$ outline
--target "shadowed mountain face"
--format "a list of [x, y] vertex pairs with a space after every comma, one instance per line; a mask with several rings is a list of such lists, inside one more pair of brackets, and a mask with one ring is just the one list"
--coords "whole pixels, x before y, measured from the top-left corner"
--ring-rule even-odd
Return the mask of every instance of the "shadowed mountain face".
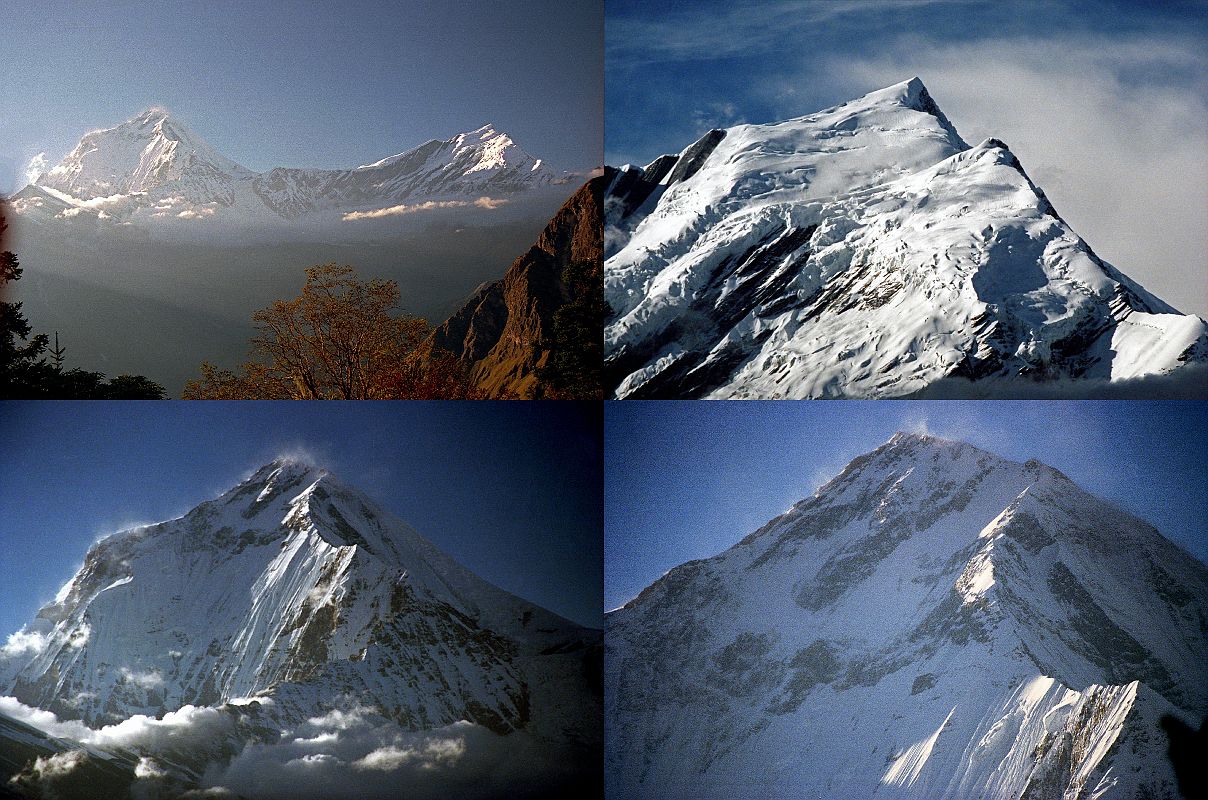
[[0, 693], [13, 703], [52, 712], [61, 720], [75, 720], [75, 737], [97, 750], [113, 743], [101, 726], [129, 726], [139, 716], [192, 720], [202, 713], [223, 720], [224, 752], [184, 748], [167, 759], [184, 777], [200, 775], [209, 761], [220, 766], [252, 743], [268, 746], [290, 742], [283, 732], [334, 719], [334, 729], [383, 730], [383, 740], [438, 730], [487, 738], [505, 754], [510, 742], [539, 754], [557, 751], [570, 764], [597, 764], [601, 745], [599, 667], [601, 636], [503, 591], [478, 578], [361, 493], [307, 464], [279, 460], [263, 467], [243, 483], [175, 520], [130, 530], [105, 538], [90, 550], [79, 572], [25, 630], [30, 647], [0, 655]]
[[675, 568], [606, 619], [606, 774], [611, 797], [784, 797], [821, 796], [943, 798], [1176, 798], [1178, 793], [1160, 720], [1168, 713], [1194, 723], [1208, 710], [1208, 569], [1143, 522], [1082, 490], [1060, 473], [1037, 462], [1013, 463], [963, 443], [900, 433], [882, 447], [853, 461], [832, 481], [722, 554]]
[[568, 286], [563, 276], [568, 265], [580, 261], [596, 266], [590, 273], [599, 276], [602, 257], [602, 202], [604, 190], [612, 177], [612, 172], [589, 181], [567, 200], [538, 238], [537, 242], [512, 264], [502, 279], [486, 284], [461, 308], [434, 332], [429, 345], [452, 353], [470, 368], [475, 383], [492, 397], [507, 396], [529, 399], [541, 398], [546, 391], [537, 371], [548, 362], [555, 314], [559, 309], [576, 300], [583, 290]]
[[991, 138], [972, 146], [964, 142], [918, 78], [814, 114], [780, 122], [710, 131], [678, 154], [664, 155], [645, 167], [624, 165], [610, 185], [605, 200], [605, 287], [611, 314], [605, 330], [606, 386], [617, 398], [723, 398], [744, 399], [889, 398], [913, 395], [940, 384], [973, 396], [980, 390], [1008, 395], [1042, 385], [1083, 396], [1103, 385], [1175, 373], [1190, 381], [1208, 360], [1208, 324], [1195, 316], [1181, 314], [1102, 260], [1064, 221], [1004, 142]]

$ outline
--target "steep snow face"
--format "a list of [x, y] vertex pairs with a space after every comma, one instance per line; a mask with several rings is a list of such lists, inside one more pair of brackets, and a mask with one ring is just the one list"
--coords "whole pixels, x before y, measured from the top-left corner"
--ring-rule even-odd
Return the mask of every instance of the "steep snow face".
[[992, 138], [970, 149], [916, 78], [824, 112], [772, 125], [746, 125], [711, 132], [676, 156], [664, 156], [644, 168], [626, 166], [615, 177], [605, 203], [606, 296], [613, 312], [606, 329], [606, 372], [617, 397], [803, 398], [904, 396], [947, 376], [1118, 379], [1171, 371], [1186, 363], [1208, 361], [1208, 323], [1180, 314], [1098, 258], [1059, 216], [1004, 144]]
[[243, 219], [248, 215], [262, 223], [290, 219], [312, 212], [372, 210], [416, 199], [506, 197], [550, 184], [557, 176], [491, 125], [441, 141], [436, 140], [367, 166], [339, 170], [275, 168], [259, 174], [229, 160], [163, 109], [151, 109], [114, 128], [88, 133], [65, 159], [14, 196], [14, 209], [33, 220], [64, 219], [85, 215], [125, 222], [153, 223], [158, 220], [218, 218]]
[[1196, 723], [1208, 709], [1208, 570], [1147, 524], [1086, 493], [1057, 471], [1036, 462], [1015, 464], [966, 444], [899, 433], [884, 446], [853, 461], [838, 477], [719, 556], [678, 566], [606, 619], [606, 776], [617, 797], [857, 796], [862, 797], [989, 798], [1178, 796], [1159, 719], [1170, 712]]
[[125, 531], [102, 540], [90, 550], [82, 569], [27, 629], [45, 638], [44, 647], [0, 661], [0, 694], [96, 726], [140, 714], [157, 715], [186, 706], [215, 706], [248, 697], [269, 698], [279, 724], [294, 724], [345, 706], [349, 696], [412, 731], [468, 720], [500, 733], [521, 729], [552, 738], [577, 730], [590, 742], [592, 693], [583, 677], [600, 636], [482, 581], [366, 497], [310, 465], [281, 460], [265, 466], [236, 488], [172, 521]]
[[52, 169], [37, 178], [36, 184], [83, 201], [102, 201], [135, 194], [151, 195], [170, 186], [193, 203], [213, 202], [228, 206], [234, 202], [235, 182], [250, 177], [252, 172], [221, 155], [200, 137], [162, 109], [153, 108], [116, 127], [86, 134], [74, 150]]

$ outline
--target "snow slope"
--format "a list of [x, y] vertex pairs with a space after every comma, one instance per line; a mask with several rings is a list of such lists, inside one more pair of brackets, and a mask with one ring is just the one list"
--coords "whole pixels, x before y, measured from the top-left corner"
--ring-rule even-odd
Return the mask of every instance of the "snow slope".
[[250, 698], [267, 701], [276, 724], [284, 728], [354, 705], [370, 707], [405, 730], [425, 730], [467, 721], [501, 734], [519, 730], [546, 740], [597, 740], [598, 699], [584, 677], [599, 652], [600, 635], [500, 590], [470, 573], [401, 521], [323, 471], [301, 463], [280, 461], [267, 465], [238, 486], [180, 518], [111, 535], [91, 548], [81, 569], [26, 630], [44, 639], [43, 646], [0, 659], [0, 694], [94, 727], [120, 722], [138, 714], [160, 716], [189, 706], [216, 707]]
[[882, 447], [853, 461], [833, 480], [720, 555], [676, 567], [606, 619], [606, 777], [611, 797], [1125, 798], [1178, 796], [1159, 719], [1172, 713], [1195, 725], [1208, 710], [1208, 569], [1165, 539], [1154, 528], [1081, 489], [1059, 472], [1037, 462], [1013, 463], [963, 443], [900, 433]]
[[320, 212], [341, 214], [389, 209], [405, 203], [498, 200], [551, 184], [558, 176], [490, 125], [443, 140], [433, 140], [405, 152], [353, 169], [308, 169], [277, 167], [259, 174], [224, 157], [181, 121], [154, 107], [113, 128], [88, 133], [65, 159], [12, 197], [15, 210], [28, 219], [42, 221], [80, 217], [134, 223], [153, 228], [172, 221], [212, 218], [234, 222], [252, 219], [264, 225]]
[[679, 154], [663, 156], [644, 168], [625, 165], [609, 189], [605, 210], [606, 297], [613, 311], [605, 333], [607, 379], [617, 397], [802, 398], [905, 396], [947, 377], [980, 378], [1013, 376], [1113, 381], [1176, 370], [1188, 362], [1208, 362], [1208, 323], [1171, 308], [1101, 260], [1065, 223], [1004, 143], [993, 138], [970, 148], [916, 78], [823, 112], [783, 122], [711, 131]]

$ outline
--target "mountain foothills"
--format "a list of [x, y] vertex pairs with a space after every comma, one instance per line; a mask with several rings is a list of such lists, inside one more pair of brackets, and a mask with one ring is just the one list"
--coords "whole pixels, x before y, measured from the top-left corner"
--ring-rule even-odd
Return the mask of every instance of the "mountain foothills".
[[489, 397], [507, 396], [530, 399], [569, 397], [584, 399], [602, 396], [600, 379], [602, 358], [600, 339], [604, 313], [602, 294], [602, 204], [604, 189], [613, 177], [607, 173], [592, 179], [571, 196], [552, 219], [533, 246], [513, 263], [503, 278], [481, 287], [472, 298], [433, 333], [428, 348], [450, 352], [469, 368], [472, 382]]
[[257, 173], [227, 158], [164, 109], [153, 108], [115, 127], [88, 133], [63, 160], [12, 197], [16, 212], [32, 221], [78, 218], [155, 227], [213, 217], [237, 225], [266, 225], [326, 213], [332, 215], [380, 212], [406, 202], [467, 198], [487, 204], [561, 179], [490, 124], [445, 140], [433, 140], [405, 152], [353, 169], [308, 169], [279, 167]]
[[717, 556], [677, 566], [606, 619], [606, 777], [610, 797], [665, 797], [1068, 798], [1179, 798], [1161, 720], [1168, 714], [1197, 728], [1208, 707], [1208, 569], [1144, 522], [1079, 488], [1065, 475], [1038, 462], [1014, 463], [967, 444], [914, 434], [897, 434], [883, 446], [856, 459], [815, 493]]
[[1168, 375], [1202, 380], [1208, 360], [1208, 322], [1180, 313], [1098, 257], [1060, 216], [1005, 143], [993, 138], [972, 146], [965, 143], [917, 77], [825, 111], [777, 123], [711, 130], [677, 155], [663, 155], [645, 167], [623, 166], [615, 175], [605, 198], [605, 297], [611, 309], [605, 334], [606, 386], [621, 398], [886, 398], [916, 395], [950, 384], [966, 396], [1024, 392], [1074, 381], [1073, 390]]
[[106, 774], [137, 796], [171, 796], [202, 787], [220, 787], [245, 797], [392, 797], [406, 787], [417, 796], [535, 796], [575, 790], [598, 793], [601, 746], [601, 631], [583, 628], [484, 582], [361, 493], [306, 463], [275, 461], [217, 499], [203, 503], [181, 518], [112, 535], [91, 547], [79, 572], [0, 654], [0, 761], [12, 774], [9, 787], [80, 797], [82, 776]]

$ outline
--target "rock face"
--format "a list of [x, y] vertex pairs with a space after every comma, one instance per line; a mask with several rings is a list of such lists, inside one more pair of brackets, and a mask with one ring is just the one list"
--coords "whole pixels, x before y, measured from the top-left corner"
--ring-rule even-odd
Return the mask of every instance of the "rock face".
[[466, 720], [502, 734], [523, 729], [537, 738], [598, 740], [599, 697], [587, 677], [600, 656], [601, 636], [509, 594], [481, 580], [359, 492], [308, 465], [283, 460], [265, 466], [240, 485], [178, 519], [115, 534], [94, 545], [78, 573], [27, 629], [45, 640], [38, 651], [0, 659], [0, 694], [97, 728], [139, 714], [158, 716], [189, 706], [220, 706], [242, 698], [268, 699], [277, 725], [288, 726], [355, 704], [371, 707], [406, 730], [425, 730]]
[[259, 174], [225, 157], [179, 120], [162, 109], [153, 108], [113, 128], [88, 133], [64, 160], [13, 196], [15, 208], [22, 216], [35, 221], [77, 218], [117, 221], [151, 229], [182, 220], [214, 219], [237, 223], [271, 224], [315, 214], [367, 213], [408, 203], [496, 201], [550, 184], [556, 177], [548, 168], [490, 125], [443, 140], [433, 140], [405, 152], [353, 169], [308, 169], [277, 167]]
[[612, 797], [674, 797], [1177, 798], [1160, 719], [1170, 713], [1197, 727], [1208, 706], [1208, 569], [1143, 522], [1080, 489], [1061, 473], [1037, 462], [1013, 463], [966, 444], [900, 433], [882, 447], [853, 461], [832, 481], [722, 554], [676, 567], [606, 619], [606, 777]]
[[602, 262], [602, 204], [604, 189], [613, 178], [613, 170], [589, 181], [566, 201], [538, 238], [535, 244], [512, 264], [502, 279], [481, 287], [468, 303], [438, 327], [428, 345], [451, 353], [469, 367], [475, 384], [490, 396], [540, 399], [546, 391], [536, 373], [550, 358], [549, 339], [556, 311], [575, 298], [563, 279], [563, 271], [571, 262]]
[[970, 148], [917, 78], [818, 113], [782, 122], [711, 131], [677, 155], [665, 155], [643, 168], [627, 165], [617, 172], [605, 198], [605, 296], [612, 310], [605, 334], [606, 386], [617, 398], [887, 398], [911, 395], [947, 378], [1033, 383], [1060, 379], [1108, 382], [1166, 373], [1208, 361], [1208, 323], [1179, 313], [1105, 262], [1068, 226], [1003, 142], [992, 138]]

